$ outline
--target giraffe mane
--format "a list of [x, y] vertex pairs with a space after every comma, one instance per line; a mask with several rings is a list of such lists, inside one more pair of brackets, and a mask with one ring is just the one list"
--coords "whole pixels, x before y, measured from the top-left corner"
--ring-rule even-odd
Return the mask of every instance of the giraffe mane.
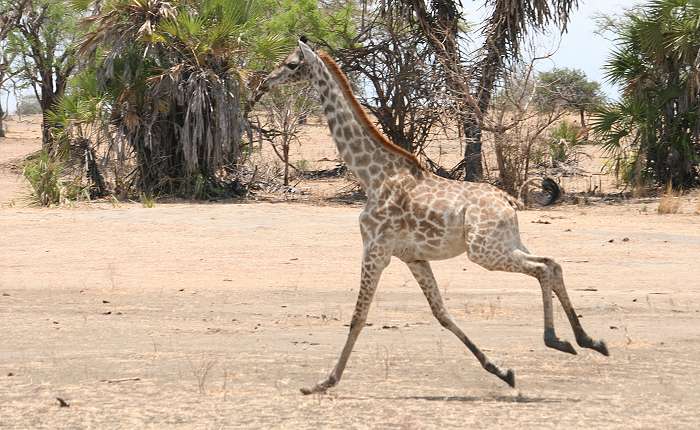
[[369, 132], [370, 136], [389, 150], [404, 157], [417, 166], [419, 169], [424, 170], [419, 160], [410, 152], [393, 142], [383, 135], [371, 121], [366, 112], [364, 111], [354, 95], [347, 77], [342, 71], [333, 58], [323, 51], [319, 51], [317, 54], [335, 78], [348, 102], [358, 121]]

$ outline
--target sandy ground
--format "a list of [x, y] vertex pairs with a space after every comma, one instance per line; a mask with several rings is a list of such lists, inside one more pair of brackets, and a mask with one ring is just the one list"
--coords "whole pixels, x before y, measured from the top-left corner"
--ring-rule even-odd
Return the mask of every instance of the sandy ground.
[[[556, 258], [563, 266], [570, 295], [590, 335], [607, 340], [611, 358], [583, 349], [574, 357], [543, 346], [541, 296], [537, 281], [521, 275], [485, 271], [462, 257], [433, 264], [448, 306], [461, 327], [496, 363], [516, 370], [515, 390], [484, 371], [456, 338], [435, 322], [410, 272], [397, 260], [384, 273], [368, 322], [351, 358], [343, 381], [327, 395], [302, 396], [297, 389], [314, 383], [331, 369], [343, 344], [358, 288], [360, 241], [357, 224], [358, 206], [323, 206], [294, 203], [159, 204], [150, 209], [134, 204], [89, 204], [74, 208], [40, 209], [18, 205], [24, 184], [6, 168], [1, 179], [0, 239], [0, 428], [359, 428], [696, 428], [700, 418], [700, 391], [697, 387], [700, 364], [700, 216], [690, 214], [698, 202], [688, 202], [687, 214], [657, 216], [655, 203], [594, 206], [565, 206], [519, 213], [524, 240], [531, 251]], [[31, 136], [0, 141], [0, 162], [22, 153], [37, 145]], [[574, 340], [562, 311], [557, 305], [555, 323], [562, 338]], [[71, 406], [60, 408], [57, 396]]]

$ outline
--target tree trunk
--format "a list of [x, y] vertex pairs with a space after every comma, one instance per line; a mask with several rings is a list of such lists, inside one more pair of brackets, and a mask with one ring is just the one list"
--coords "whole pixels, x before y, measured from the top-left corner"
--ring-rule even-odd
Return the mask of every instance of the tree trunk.
[[283, 144], [284, 172], [284, 186], [289, 186], [289, 143], [287, 139], [285, 135]]
[[47, 118], [48, 111], [53, 108], [55, 102], [61, 94], [55, 94], [52, 87], [53, 83], [53, 76], [49, 74], [50, 78], [49, 80], [44, 77], [44, 82], [48, 82], [48, 84], [42, 84], [40, 104], [42, 111], [42, 147], [45, 149], [51, 149], [50, 146], [53, 140], [51, 134], [51, 129], [56, 125], [50, 123]]
[[581, 127], [584, 129], [586, 129], [585, 116], [585, 109], [580, 109], [580, 117]]
[[464, 164], [465, 174], [464, 181], [476, 182], [481, 180], [483, 176], [482, 151], [482, 145], [481, 140], [482, 136], [482, 132], [479, 121], [475, 114], [467, 116], [463, 124], [465, 143]]
[[2, 105], [0, 102], [0, 137], [5, 137], [4, 124], [4, 116], [5, 114], [2, 107]]
[[508, 183], [508, 175], [503, 148], [504, 137], [502, 132], [497, 132], [499, 133], [494, 133], [494, 142], [495, 154], [498, 167], [499, 171], [499, 176], [501, 183], [501, 187], [507, 187]]

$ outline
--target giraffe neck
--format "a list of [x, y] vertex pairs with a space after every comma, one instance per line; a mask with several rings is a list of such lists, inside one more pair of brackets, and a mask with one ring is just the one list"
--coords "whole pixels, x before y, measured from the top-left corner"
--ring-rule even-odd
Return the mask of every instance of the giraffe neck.
[[419, 163], [411, 154], [386, 140], [369, 121], [350, 91], [346, 79], [334, 63], [328, 65], [326, 60], [321, 60], [312, 74], [312, 81], [320, 95], [322, 105], [334, 141], [340, 154], [348, 169], [355, 174], [364, 189], [369, 195], [388, 177], [403, 173], [416, 175], [423, 171]]

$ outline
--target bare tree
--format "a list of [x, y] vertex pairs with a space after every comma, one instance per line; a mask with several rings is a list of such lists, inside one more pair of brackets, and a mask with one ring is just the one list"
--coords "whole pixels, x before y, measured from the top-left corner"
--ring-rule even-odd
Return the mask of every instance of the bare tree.
[[[11, 49], [16, 53], [22, 78], [30, 83], [44, 113], [51, 109], [65, 92], [69, 77], [76, 66], [74, 41], [77, 37], [77, 18], [66, 1], [29, 0], [27, 9], [18, 22], [16, 31], [17, 36]], [[43, 144], [48, 145], [51, 140], [50, 126], [45, 115], [42, 124]]]
[[533, 168], [533, 159], [542, 160], [546, 151], [545, 132], [568, 112], [564, 106], [557, 105], [545, 111], [538, 109], [536, 103], [541, 84], [535, 71], [537, 63], [550, 58], [552, 53], [539, 56], [533, 56], [528, 60], [514, 64], [502, 86], [493, 99], [490, 111], [485, 121], [493, 135], [494, 153], [498, 168], [498, 182], [501, 188], [512, 194], [517, 194], [522, 184], [526, 182]]
[[410, 8], [400, 2], [382, 2], [374, 7], [364, 10], [357, 36], [350, 47], [334, 53], [343, 68], [358, 84], [361, 103], [374, 115], [383, 131], [393, 142], [414, 153], [421, 154], [445, 124], [445, 111], [449, 104], [445, 90], [443, 72], [432, 47], [425, 39], [409, 16], [411, 12]]
[[475, 55], [467, 55], [460, 52], [460, 0], [432, 0], [429, 8], [424, 0], [402, 0], [413, 7], [415, 17], [428, 41], [432, 44], [439, 59], [447, 71], [445, 84], [451, 89], [458, 100], [462, 114], [460, 120], [465, 140], [465, 152], [463, 162], [465, 180], [478, 181], [482, 179], [483, 169], [481, 141], [485, 115], [488, 111], [496, 84], [508, 70], [508, 65], [518, 60], [522, 41], [530, 29], [540, 30], [552, 23], [557, 24], [565, 32], [571, 12], [577, 5], [577, 0], [486, 0], [485, 5], [491, 8], [491, 14], [480, 30], [485, 42]]
[[[11, 80], [16, 74], [10, 67], [14, 60], [14, 54], [8, 51], [7, 39], [10, 33], [16, 29], [25, 10], [29, 4], [29, 0], [0, 0], [0, 89], [4, 89], [7, 82]], [[6, 113], [0, 100], [0, 137], [4, 137], [5, 133], [3, 123]]]
[[284, 164], [284, 185], [289, 186], [290, 167], [295, 170], [300, 170], [290, 163], [289, 156], [290, 148], [292, 144], [299, 141], [301, 126], [314, 111], [318, 104], [310, 96], [310, 87], [306, 85], [303, 87], [293, 86], [282, 88], [278, 88], [261, 102], [264, 112], [264, 120], [260, 121], [258, 114], [259, 130], [265, 140], [269, 141], [275, 154]]

